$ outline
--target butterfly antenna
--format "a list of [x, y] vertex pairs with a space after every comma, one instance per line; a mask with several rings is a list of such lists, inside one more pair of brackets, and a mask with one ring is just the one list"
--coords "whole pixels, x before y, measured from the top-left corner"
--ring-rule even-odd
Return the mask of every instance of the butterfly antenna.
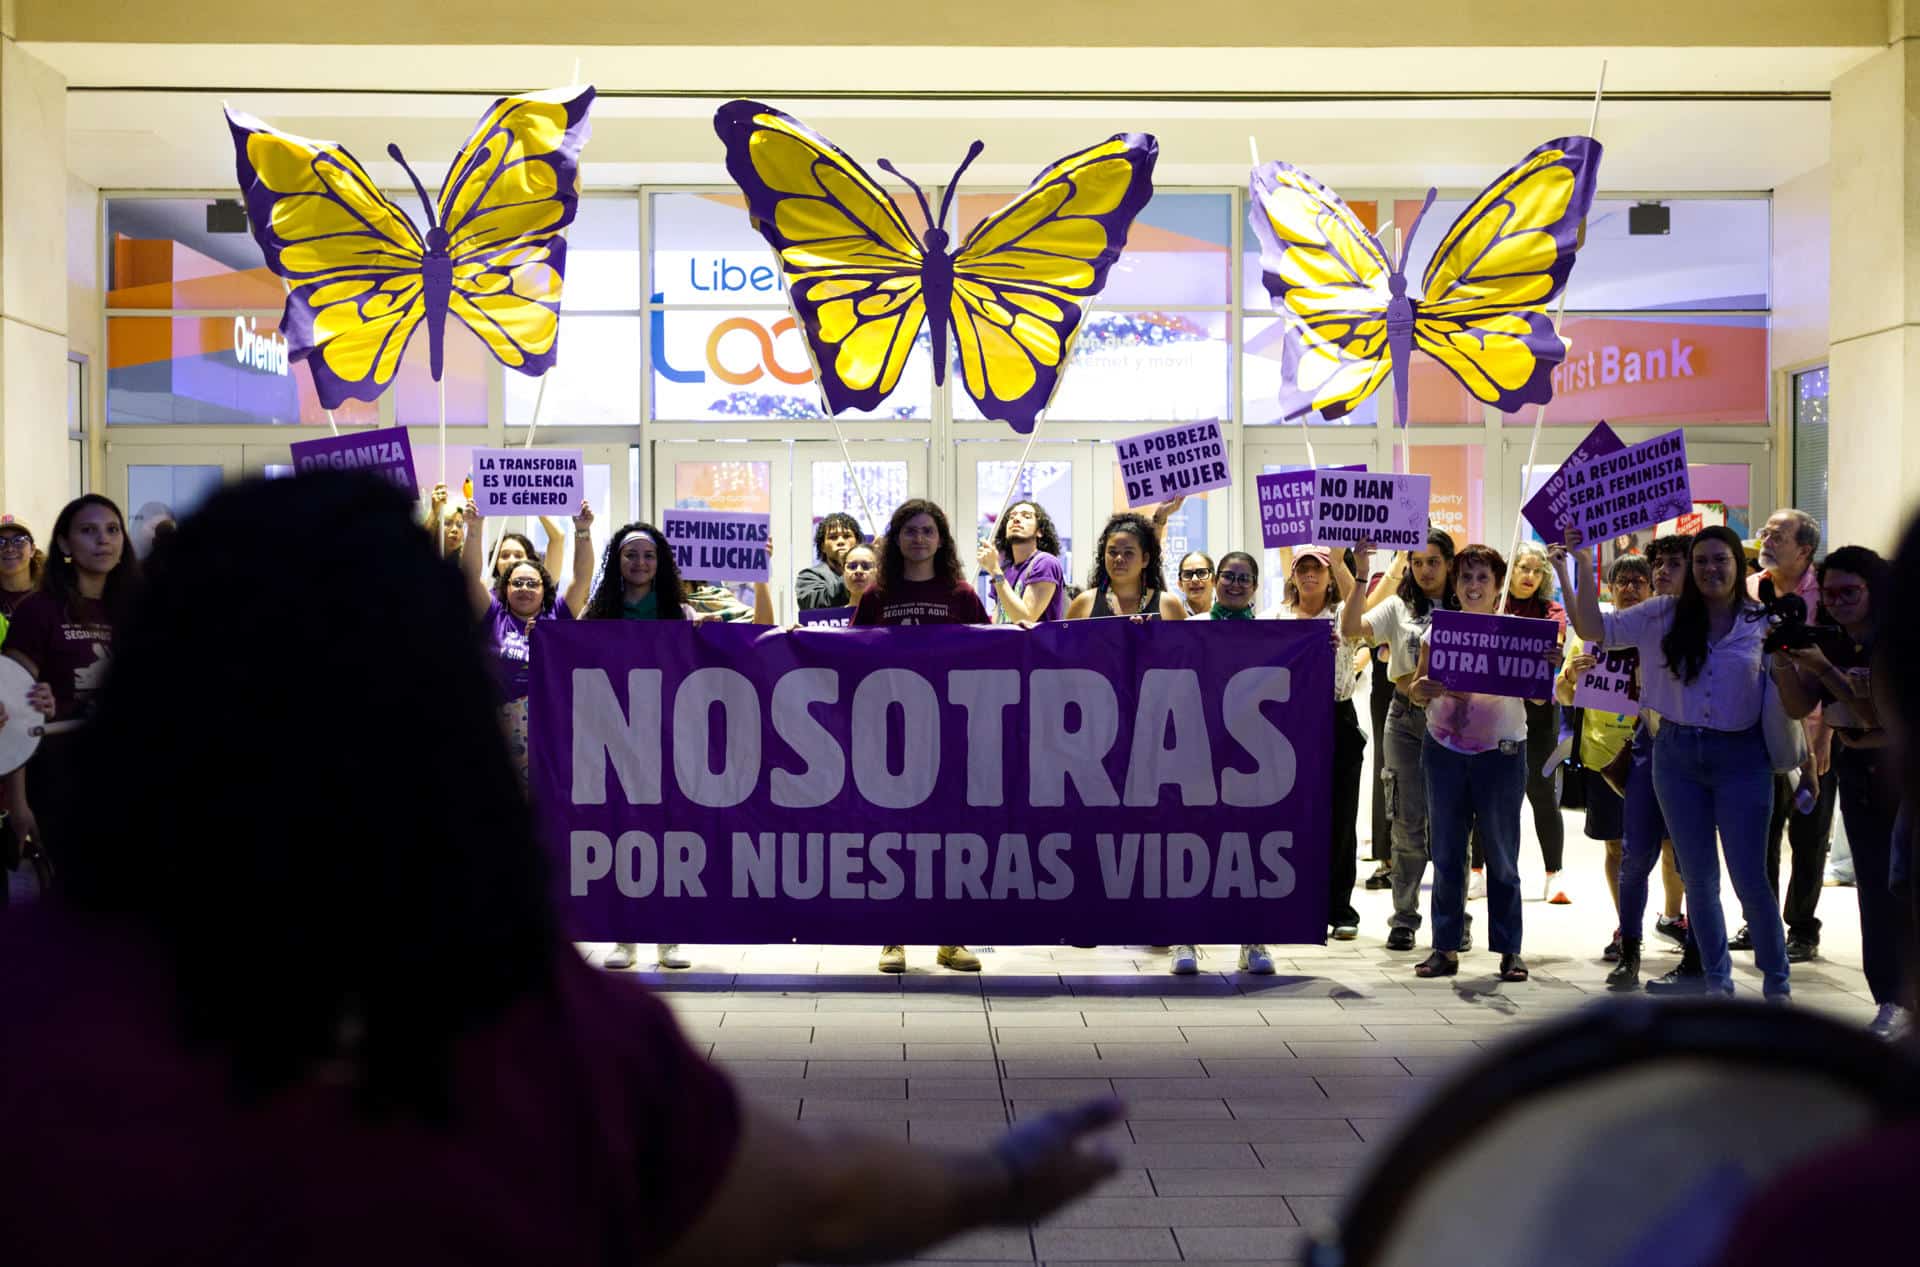
[[940, 225], [945, 225], [949, 208], [954, 198], [961, 176], [984, 149], [984, 142], [976, 139], [971, 144], [965, 157], [957, 169], [952, 179], [944, 192], [940, 209]]
[[429, 228], [438, 227], [435, 209], [427, 194], [423, 184], [404, 158], [397, 144], [389, 143], [387, 149], [388, 155], [403, 168], [416, 190], [425, 211]]
[[929, 203], [922, 189], [912, 180], [899, 171], [887, 158], [878, 159], [878, 166], [902, 181], [912, 190], [918, 200], [929, 229], [937, 227], [933, 219]]
[[1437, 189], [1430, 187], [1419, 211], [1414, 217], [1401, 241], [1401, 253], [1399, 261], [1399, 271], [1404, 274], [1414, 238], [1421, 221], [1436, 199]]

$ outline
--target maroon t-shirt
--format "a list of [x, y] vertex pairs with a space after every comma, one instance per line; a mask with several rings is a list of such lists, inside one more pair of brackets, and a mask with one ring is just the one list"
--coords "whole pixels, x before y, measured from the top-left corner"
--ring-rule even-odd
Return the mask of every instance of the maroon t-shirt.
[[978, 594], [969, 586], [936, 577], [926, 581], [903, 581], [885, 590], [875, 589], [863, 595], [852, 620], [853, 626], [893, 626], [935, 624], [988, 624], [989, 619]]
[[0, 1188], [0, 1262], [12, 1267], [75, 1263], [334, 1264], [346, 1263], [599, 1265], [651, 1261], [683, 1235], [714, 1195], [741, 1135], [740, 1108], [731, 1084], [684, 1041], [666, 1007], [637, 984], [597, 973], [568, 946], [556, 951], [554, 989], [522, 1001], [455, 1047], [451, 1125], [435, 1127], [407, 1117], [371, 1120], [356, 1113], [348, 1087], [320, 1075], [251, 1109], [234, 1102], [220, 1051], [182, 1045], [164, 956], [118, 929], [42, 908], [0, 917]]
[[36, 592], [20, 603], [12, 614], [1, 651], [17, 652], [31, 660], [39, 680], [51, 686], [56, 702], [56, 719], [67, 720], [87, 716], [93, 694], [103, 685], [111, 650], [112, 628], [104, 603], [96, 599], [76, 599], [71, 612], [60, 602], [44, 592]]

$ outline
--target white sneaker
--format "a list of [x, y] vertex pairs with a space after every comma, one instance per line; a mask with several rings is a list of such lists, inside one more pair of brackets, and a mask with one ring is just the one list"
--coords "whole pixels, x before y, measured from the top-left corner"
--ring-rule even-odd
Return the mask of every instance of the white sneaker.
[[1174, 975], [1193, 975], [1197, 973], [1198, 950], [1195, 945], [1175, 945], [1171, 950], [1170, 972]]
[[1483, 868], [1476, 868], [1471, 870], [1465, 896], [1467, 900], [1471, 901], [1485, 898], [1487, 893], [1485, 874]]
[[632, 968], [636, 961], [636, 947], [634, 943], [617, 943], [602, 964], [604, 968], [611, 970], [624, 970]]
[[1239, 959], [1239, 970], [1254, 975], [1272, 975], [1274, 971], [1274, 963], [1266, 944], [1242, 944]]
[[1904, 1036], [1911, 1023], [1911, 1019], [1906, 1009], [1894, 1004], [1881, 1004], [1868, 1031], [1877, 1037], [1895, 1041]]
[[657, 944], [656, 962], [661, 968], [676, 969], [685, 969], [690, 967], [690, 960], [680, 953], [680, 945], [672, 943]]
[[1541, 899], [1544, 902], [1551, 902], [1559, 890], [1558, 879], [1559, 873], [1550, 871], [1545, 874]]

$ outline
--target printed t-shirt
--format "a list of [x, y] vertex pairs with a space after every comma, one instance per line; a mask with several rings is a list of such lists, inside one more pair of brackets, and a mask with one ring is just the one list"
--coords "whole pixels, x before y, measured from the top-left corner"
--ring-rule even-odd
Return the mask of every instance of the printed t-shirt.
[[[8, 1206], [0, 1241], [8, 1267], [63, 1263], [319, 1264], [364, 1261], [418, 1264], [537, 1263], [546, 1267], [655, 1262], [710, 1204], [740, 1143], [742, 1106], [727, 1078], [689, 1047], [669, 1011], [651, 992], [587, 966], [568, 944], [555, 946], [546, 989], [509, 1002], [499, 1015], [453, 1040], [447, 1063], [452, 1121], [437, 1125], [405, 1113], [371, 1118], [356, 1108], [354, 1087], [321, 1071], [254, 1104], [235, 1099], [222, 1049], [183, 1041], [170, 960], [160, 947], [104, 922], [46, 909], [0, 918], [0, 997], [7, 998], [7, 1093], [0, 1096], [0, 1176]], [[101, 1217], [101, 1177], [139, 1177], [113, 1186], [112, 1217]]]
[[[1582, 732], [1580, 756], [1582, 764], [1597, 770], [1609, 764], [1630, 742], [1638, 721], [1638, 716], [1610, 712], [1587, 706], [1582, 711]], [[1563, 666], [1570, 666], [1575, 658], [1582, 654], [1586, 644], [1578, 638], [1568, 640]]]
[[853, 626], [899, 626], [933, 624], [989, 624], [989, 619], [977, 593], [968, 585], [955, 586], [951, 581], [937, 577], [924, 581], [903, 581], [884, 591], [877, 588], [865, 594], [855, 611]]
[[[511, 702], [525, 698], [529, 691], [530, 665], [530, 642], [525, 623], [513, 615], [495, 596], [490, 603], [486, 619], [496, 654], [496, 670], [504, 701]], [[563, 599], [556, 602], [552, 612], [538, 616], [536, 620], [575, 619]]]
[[[1040, 616], [1041, 620], [1063, 620], [1067, 603], [1065, 577], [1057, 557], [1048, 552], [1036, 550], [1023, 564], [1005, 563], [1003, 570], [1007, 584], [1024, 602], [1028, 587], [1042, 583], [1052, 583], [1055, 587], [1046, 609]], [[999, 610], [996, 603], [996, 621], [1007, 624], [1011, 618]]]
[[38, 679], [52, 686], [58, 720], [73, 720], [88, 717], [95, 692], [103, 685], [111, 654], [112, 629], [103, 601], [84, 598], [75, 600], [71, 615], [58, 599], [38, 591], [19, 604], [10, 618], [4, 649], [24, 656], [34, 664]]

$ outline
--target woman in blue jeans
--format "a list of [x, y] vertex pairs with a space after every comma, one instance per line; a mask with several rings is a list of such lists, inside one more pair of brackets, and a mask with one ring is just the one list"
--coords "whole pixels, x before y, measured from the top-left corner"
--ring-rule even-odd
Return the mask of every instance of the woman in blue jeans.
[[[1521, 811], [1527, 780], [1528, 720], [1523, 699], [1452, 691], [1429, 676], [1431, 629], [1423, 637], [1417, 673], [1407, 692], [1425, 711], [1426, 729], [1422, 757], [1434, 878], [1432, 892], [1432, 954], [1414, 970], [1423, 979], [1457, 975], [1463, 925], [1469, 840], [1477, 821], [1486, 864], [1491, 949], [1501, 954], [1499, 976], [1503, 981], [1527, 981], [1528, 969], [1521, 957], [1522, 905], [1517, 864]], [[1497, 549], [1477, 544], [1462, 548], [1453, 561], [1453, 586], [1462, 612], [1495, 615], [1507, 566]]]
[[1659, 714], [1662, 723], [1654, 742], [1653, 783], [1686, 886], [1690, 921], [1711, 991], [1732, 994], [1731, 963], [1719, 894], [1721, 856], [1751, 933], [1766, 997], [1783, 1002], [1790, 994], [1784, 927], [1767, 879], [1766, 850], [1774, 777], [1761, 723], [1765, 679], [1762, 646], [1768, 624], [1745, 592], [1743, 543], [1730, 528], [1708, 527], [1694, 539], [1682, 592], [1678, 597], [1656, 596], [1626, 612], [1601, 613], [1591, 551], [1576, 552], [1572, 610], [1577, 633], [1610, 647], [1633, 646], [1641, 652], [1641, 704]]

